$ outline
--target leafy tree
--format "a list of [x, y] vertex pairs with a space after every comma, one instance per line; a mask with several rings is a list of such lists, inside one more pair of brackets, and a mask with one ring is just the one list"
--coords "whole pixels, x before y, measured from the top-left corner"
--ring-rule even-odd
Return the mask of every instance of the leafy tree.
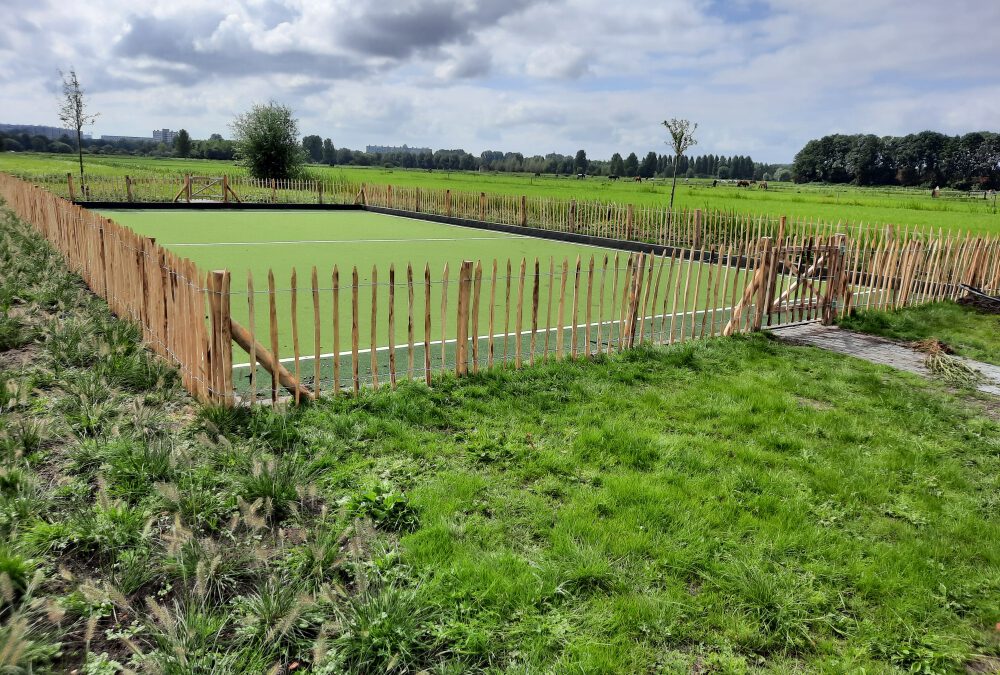
[[787, 168], [782, 168], [777, 170], [775, 174], [775, 180], [782, 182], [788, 181], [792, 180], [792, 171]]
[[[688, 149], [697, 143], [694, 134], [697, 128], [697, 123], [692, 124], [689, 120], [672, 118], [662, 123], [667, 129], [672, 139], [667, 143], [673, 148], [676, 159], [681, 158]], [[669, 208], [672, 210], [675, 196], [678, 162], [675, 162]]]
[[336, 152], [334, 147], [330, 138], [323, 139], [323, 141], [321, 161], [325, 164], [333, 166], [336, 162]]
[[574, 161], [574, 168], [577, 173], [586, 173], [588, 164], [586, 153], [583, 149], [577, 151]]
[[174, 140], [174, 146], [177, 157], [186, 158], [190, 156], [192, 147], [190, 135], [185, 129], [180, 129]]
[[302, 140], [302, 145], [310, 161], [317, 163], [321, 162], [323, 157], [323, 142], [320, 136], [316, 135], [307, 135]]
[[609, 172], [610, 175], [615, 175], [619, 176], [624, 175], [625, 170], [622, 156], [616, 152], [613, 155], [610, 161]]
[[630, 177], [634, 177], [638, 175], [639, 164], [637, 156], [634, 152], [629, 154], [624, 163], [625, 176]]
[[725, 165], [720, 165], [717, 170], [717, 177], [720, 179], [725, 180], [730, 178], [730, 168]]
[[340, 148], [335, 151], [336, 157], [335, 165], [347, 165], [352, 163], [353, 157], [353, 153], [348, 148]]
[[645, 157], [642, 161], [638, 171], [639, 176], [646, 178], [652, 178], [655, 174], [656, 170], [657, 158], [656, 153], [651, 151]]
[[[988, 132], [973, 132], [960, 136], [947, 136], [930, 130], [901, 137], [879, 137], [872, 135], [830, 135], [809, 141], [796, 155], [791, 171], [795, 181], [852, 182], [859, 185], [880, 185], [929, 186], [948, 185], [962, 189], [977, 187], [987, 189], [1000, 187], [1000, 159], [994, 149], [998, 146], [997, 134]], [[779, 167], [775, 167], [771, 175], [776, 175]]]
[[298, 141], [298, 123], [289, 107], [271, 101], [266, 104], [256, 104], [247, 112], [237, 116], [230, 126], [234, 134], [235, 153], [237, 164], [247, 169], [253, 178], [266, 179], [284, 179], [302, 175], [305, 154]]
[[83, 90], [76, 73], [72, 67], [67, 75], [60, 72], [62, 80], [62, 101], [59, 113], [60, 120], [66, 128], [75, 131], [76, 136], [80, 175], [81, 191], [85, 191], [84, 167], [82, 155], [83, 144], [82, 130], [84, 126], [93, 124], [100, 113], [87, 114], [87, 101]]

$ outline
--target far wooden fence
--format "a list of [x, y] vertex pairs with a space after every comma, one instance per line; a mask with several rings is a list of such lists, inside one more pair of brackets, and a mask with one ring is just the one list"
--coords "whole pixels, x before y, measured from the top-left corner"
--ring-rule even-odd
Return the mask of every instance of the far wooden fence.
[[[74, 201], [131, 203], [210, 202], [254, 204], [356, 204], [366, 207], [557, 232], [601, 237], [624, 241], [685, 248], [723, 248], [745, 246], [758, 238], [777, 237], [783, 220], [776, 216], [711, 209], [685, 209], [578, 200], [361, 183], [339, 179], [258, 180], [246, 177], [169, 175], [147, 177], [91, 176], [82, 188], [72, 175], [33, 176], [30, 180]], [[889, 239], [930, 239], [943, 235], [933, 228], [823, 221], [803, 218], [785, 218], [783, 234], [829, 237], [839, 233], [874, 243]]]

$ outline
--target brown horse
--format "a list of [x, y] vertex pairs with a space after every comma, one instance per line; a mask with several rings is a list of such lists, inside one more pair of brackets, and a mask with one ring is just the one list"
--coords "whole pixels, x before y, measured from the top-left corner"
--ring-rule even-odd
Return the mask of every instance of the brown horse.
[[641, 176], [635, 176], [633, 179], [634, 182], [637, 182], [641, 183], [643, 179], [642, 178]]
[[759, 189], [767, 191], [768, 187], [767, 181], [763, 181], [759, 183], [758, 188]]

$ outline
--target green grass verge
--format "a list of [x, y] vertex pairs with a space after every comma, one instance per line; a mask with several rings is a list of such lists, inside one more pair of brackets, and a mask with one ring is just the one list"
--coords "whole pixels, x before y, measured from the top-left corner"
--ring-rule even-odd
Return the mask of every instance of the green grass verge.
[[[0, 358], [3, 400], [0, 427], [0, 569], [4, 576], [0, 623], [5, 669], [35, 672], [117, 672], [113, 662], [144, 672], [268, 672], [339, 673], [404, 672], [960, 672], [968, 665], [984, 670], [1000, 656], [995, 624], [1000, 620], [1000, 426], [972, 403], [928, 381], [812, 349], [786, 346], [760, 335], [491, 373], [339, 398], [294, 411], [198, 408], [177, 391], [176, 380], [136, 348], [136, 331], [113, 320], [27, 228], [8, 217], [0, 227], [0, 299], [16, 335]], [[42, 322], [31, 343], [23, 332]]]
[[[844, 185], [796, 185], [788, 183], [772, 183], [769, 191], [742, 189], [723, 184], [713, 189], [709, 179], [680, 180], [674, 205], [684, 208], [718, 209], [750, 214], [797, 217], [833, 222], [918, 225], [957, 231], [1000, 232], [1000, 218], [994, 201], [959, 198], [932, 199], [929, 190], [897, 188], [862, 188]], [[313, 165], [308, 171], [317, 177], [342, 177], [351, 181], [453, 190], [626, 203], [647, 206], [664, 206], [669, 202], [670, 184], [664, 179], [641, 183], [626, 181], [612, 182], [600, 177], [578, 180], [574, 177], [536, 176], [521, 174], [434, 171]], [[123, 156], [87, 157], [87, 171], [95, 175], [133, 176], [193, 173], [197, 175], [240, 174], [244, 171], [229, 162], [167, 158], [139, 158]], [[29, 153], [3, 153], [0, 157], [0, 170], [25, 175], [77, 173], [73, 156]]]
[[842, 318], [838, 323], [843, 328], [898, 340], [913, 341], [935, 338], [949, 346], [956, 354], [1000, 366], [1000, 315], [988, 314], [948, 301], [890, 311], [859, 311], [850, 316]]

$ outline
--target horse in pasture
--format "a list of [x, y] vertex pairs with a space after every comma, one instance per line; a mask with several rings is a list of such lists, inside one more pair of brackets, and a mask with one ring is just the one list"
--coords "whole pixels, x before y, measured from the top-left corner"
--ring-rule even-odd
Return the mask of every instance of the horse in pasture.
[[737, 181], [737, 187], [744, 187], [749, 188], [751, 183], [747, 180], [742, 179]]
[[641, 183], [643, 179], [642, 178], [641, 176], [635, 176], [633, 179], [634, 182], [637, 182]]
[[768, 185], [767, 181], [763, 181], [759, 183], [758, 188], [758, 189], [763, 190], [768, 190]]
[[608, 177], [610, 181], [618, 181], [620, 177], [617, 175], [613, 174]]

